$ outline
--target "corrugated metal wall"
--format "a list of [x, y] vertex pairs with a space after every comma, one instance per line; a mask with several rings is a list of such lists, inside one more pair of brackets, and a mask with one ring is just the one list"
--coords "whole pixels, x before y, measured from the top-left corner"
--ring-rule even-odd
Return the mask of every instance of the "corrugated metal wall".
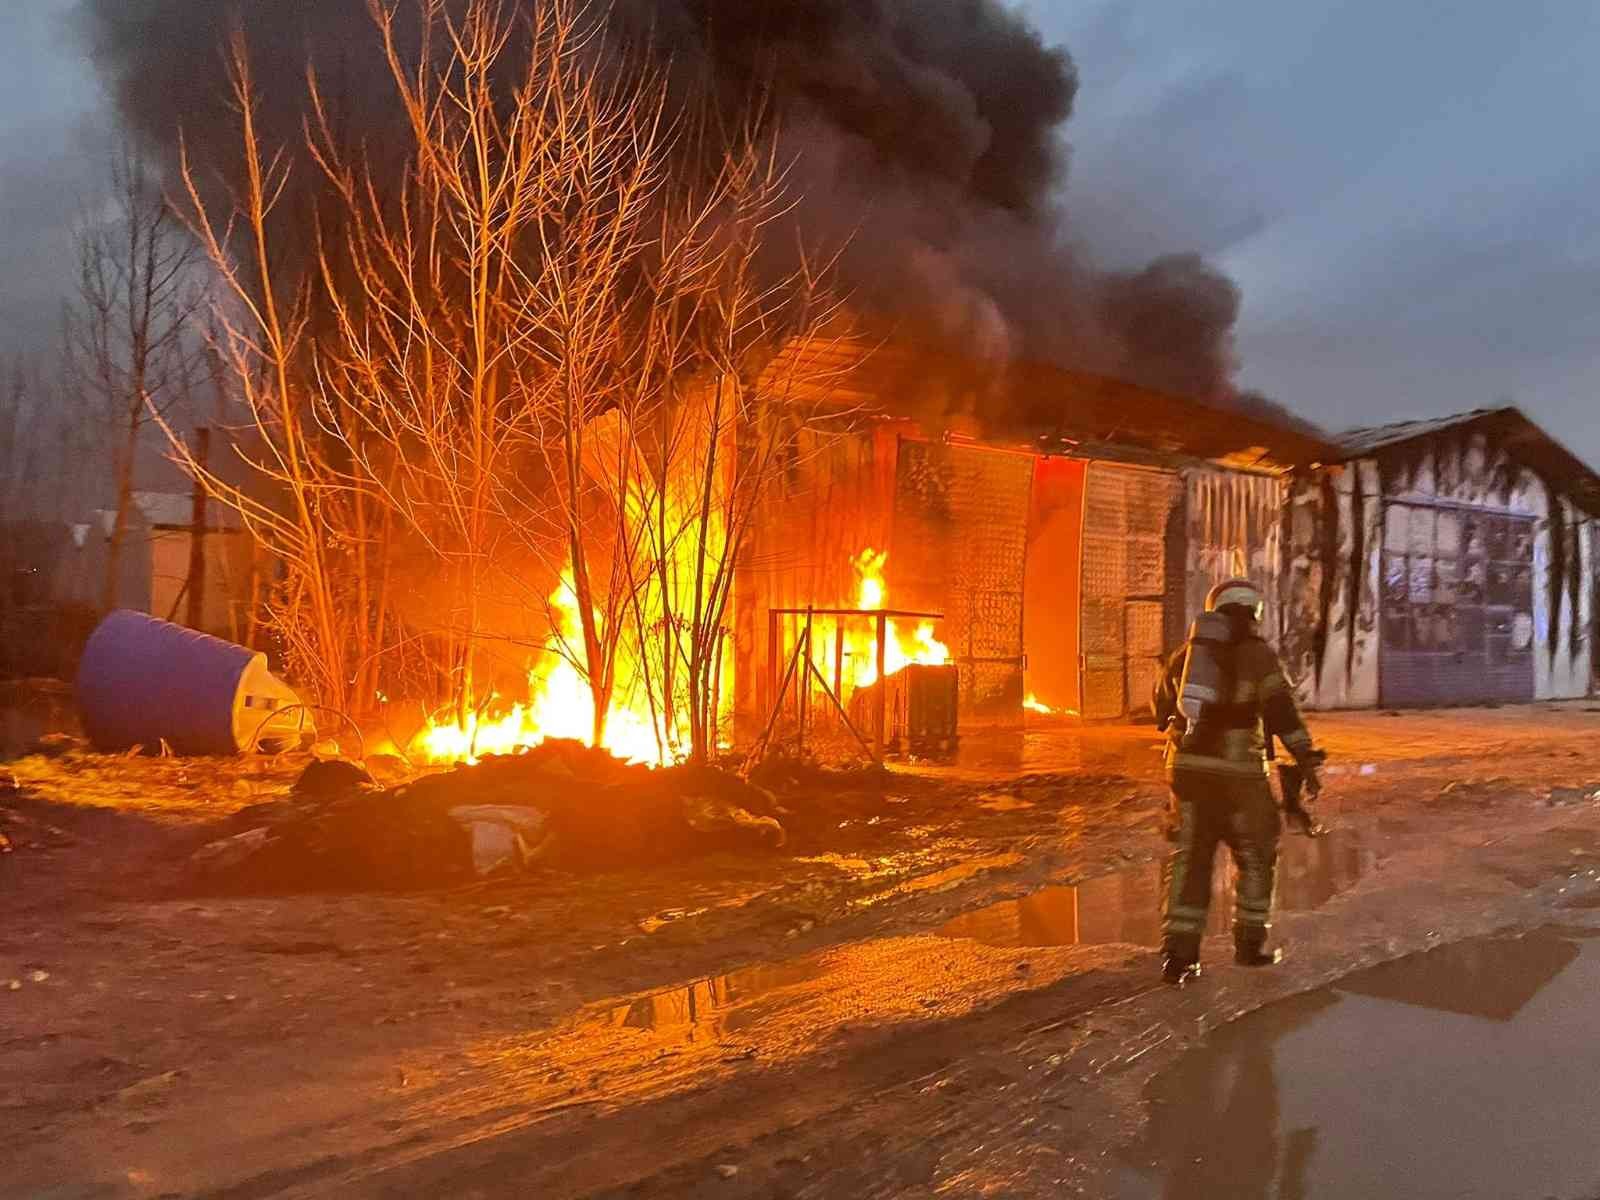
[[[807, 433], [763, 501], [761, 517], [754, 524], [735, 582], [733, 680], [736, 728], [740, 736], [751, 736], [764, 720], [772, 700], [767, 695], [767, 625], [769, 609], [853, 604], [858, 585], [851, 561], [866, 548], [890, 548], [897, 435], [882, 427], [868, 434], [822, 437]], [[891, 591], [891, 603], [902, 603]], [[891, 550], [889, 570], [895, 568]]]
[[[1143, 711], [1166, 652], [1177, 645], [1212, 584], [1238, 573], [1254, 579], [1269, 594], [1269, 628], [1303, 703], [1315, 708], [1578, 697], [1590, 693], [1597, 664], [1590, 646], [1600, 619], [1597, 525], [1548, 484], [1514, 467], [1479, 439], [1423, 446], [1304, 474], [1293, 482], [1206, 466], [1177, 472], [1097, 461], [1083, 468], [1080, 602], [1035, 586], [1033, 599], [1077, 625], [1082, 713], [1096, 719]], [[961, 664], [965, 716], [1015, 718], [1023, 692], [1024, 597], [1034, 456], [990, 448], [919, 441], [882, 430], [809, 459], [775, 504], [751, 563], [763, 580], [740, 619], [749, 620], [773, 603], [832, 602], [850, 587], [849, 559], [863, 547], [888, 545], [891, 603], [946, 613], [942, 634]], [[753, 620], [741, 633], [740, 692], [760, 673], [759, 629]]]
[[[1491, 671], [1504, 679], [1485, 696], [1485, 686], [1463, 680], [1426, 691], [1426, 703], [1465, 703], [1481, 699], [1553, 699], [1584, 696], [1590, 689], [1592, 592], [1585, 584], [1593, 572], [1592, 540], [1582, 532], [1591, 522], [1562, 494], [1559, 480], [1543, 478], [1517, 463], [1481, 432], [1448, 431], [1387, 449], [1374, 458], [1388, 502], [1453, 509], [1476, 518], [1484, 550], [1469, 550], [1464, 562], [1483, 561], [1487, 654], [1500, 656]], [[1384, 703], [1422, 703], [1404, 690], [1393, 692], [1385, 675]], [[1507, 517], [1502, 552], [1495, 517]], [[1405, 534], [1421, 547], [1422, 530], [1412, 530], [1408, 522]], [[1413, 569], [1407, 585], [1432, 582]]]
[[1378, 590], [1382, 528], [1382, 509], [1379, 476], [1374, 463], [1360, 462], [1326, 469], [1295, 480], [1289, 503], [1287, 566], [1281, 589], [1284, 616], [1280, 633], [1280, 654], [1302, 704], [1322, 708], [1374, 707], [1378, 702]]

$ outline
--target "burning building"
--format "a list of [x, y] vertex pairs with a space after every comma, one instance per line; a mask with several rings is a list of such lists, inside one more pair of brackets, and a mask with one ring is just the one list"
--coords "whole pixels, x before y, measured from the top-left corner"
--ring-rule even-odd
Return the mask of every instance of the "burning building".
[[[1036, 366], [1012, 369], [1005, 388], [1058, 415], [1052, 426], [994, 440], [959, 432], [960, 424], [881, 415], [861, 431], [797, 454], [775, 492], [741, 582], [735, 664], [740, 714], [766, 713], [808, 607], [831, 607], [851, 597], [862, 547], [871, 547], [882, 578], [871, 595], [895, 609], [926, 614], [911, 638], [902, 619], [894, 661], [948, 663], [957, 675], [961, 723], [1018, 723], [1029, 710], [1111, 720], [1144, 712], [1164, 657], [1178, 645], [1212, 584], [1231, 576], [1250, 576], [1272, 600], [1267, 627], [1308, 707], [1406, 707], [1582, 697], [1595, 687], [1596, 539], [1600, 477], [1513, 408], [1357, 431], [1332, 440], [1105, 377]], [[892, 349], [860, 370], [852, 397], [865, 405], [903, 385], [916, 354]], [[841, 641], [847, 665], [875, 651], [866, 625]], [[825, 651], [834, 644], [833, 626], [816, 625]]]
[[[1007, 438], [963, 432], [970, 418], [893, 416], [916, 409], [902, 400], [913, 378], [954, 377], [949, 362], [894, 346], [869, 357], [840, 389], [869, 416], [850, 434], [795, 448], [789, 468], [775, 486], [740, 580], [734, 662], [738, 713], [751, 722], [774, 706], [780, 671], [808, 618], [822, 659], [842, 653], [847, 666], [876, 651], [866, 623], [838, 644], [833, 623], [857, 618], [807, 615], [807, 610], [834, 609], [858, 595], [918, 616], [894, 624], [892, 662], [949, 664], [956, 672], [962, 723], [1017, 722], [1025, 710], [1114, 719], [1144, 710], [1159, 669], [1214, 581], [1247, 573], [1275, 594], [1283, 572], [1282, 512], [1292, 466], [1332, 456], [1332, 447], [1309, 435], [1118, 380], [1042, 366], [1010, 368], [1001, 387], [1052, 420], [1013, 424]], [[863, 547], [871, 547], [882, 579], [868, 593], [857, 587]]]
[[[659, 760], [769, 734], [789, 696], [802, 729], [814, 699], [873, 750], [920, 711], [925, 734], [1042, 711], [1111, 719], [1136, 713], [1212, 582], [1246, 573], [1277, 599], [1271, 628], [1314, 704], [1563, 696], [1588, 687], [1591, 544], [1583, 470], [1524, 423], [1497, 416], [1334, 444], [1233, 383], [1237, 287], [1196, 255], [1164, 255], [1134, 270], [1106, 271], [1073, 223], [1063, 131], [1077, 95], [1074, 61], [1000, 0], [883, 0], [870, 4], [488, 4], [91, 3], [86, 27], [129, 129], [185, 182], [214, 266], [243, 300], [274, 285], [239, 268], [225, 194], [245, 113], [247, 159], [282, 166], [251, 231], [284, 288], [308, 287], [307, 342], [246, 332], [235, 383], [253, 389], [263, 346], [285, 348], [262, 439], [309, 436], [331, 474], [328, 487], [290, 471], [296, 519], [269, 525], [312, 600], [297, 664], [341, 707], [382, 695], [390, 647], [422, 646], [424, 686], [448, 694], [420, 749], [451, 760], [565, 733]], [[836, 420], [796, 419], [762, 372], [792, 336], [816, 359], [792, 374]], [[845, 299], [880, 346], [867, 354], [814, 315]], [[456, 187], [492, 159], [517, 186]], [[501, 610], [540, 614], [539, 629], [492, 629]], [[538, 122], [578, 100], [597, 106], [585, 122]], [[642, 129], [679, 128], [643, 161]], [[513, 290], [486, 305], [478, 281], [492, 276]]]

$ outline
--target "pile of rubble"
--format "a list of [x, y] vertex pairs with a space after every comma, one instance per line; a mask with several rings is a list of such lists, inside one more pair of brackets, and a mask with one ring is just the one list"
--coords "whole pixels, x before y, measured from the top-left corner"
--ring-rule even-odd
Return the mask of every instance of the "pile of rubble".
[[360, 767], [344, 761], [314, 762], [304, 771], [288, 799], [243, 809], [234, 820], [240, 831], [204, 847], [191, 860], [200, 887], [241, 891], [410, 889], [450, 885], [479, 876], [516, 873], [536, 864], [577, 872], [601, 872], [662, 863], [721, 850], [745, 852], [776, 849], [786, 841], [772, 794], [716, 767], [686, 766], [656, 769], [633, 765], [574, 741], [551, 740], [523, 754], [494, 757], [385, 789]]

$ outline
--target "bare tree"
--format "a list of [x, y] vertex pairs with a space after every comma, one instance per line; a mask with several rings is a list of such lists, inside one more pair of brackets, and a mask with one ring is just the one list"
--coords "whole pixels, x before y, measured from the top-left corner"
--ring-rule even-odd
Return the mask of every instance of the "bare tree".
[[[223, 285], [212, 321], [261, 450], [249, 462], [266, 495], [206, 475], [208, 488], [284, 560], [294, 591], [273, 620], [302, 612], [301, 653], [329, 704], [365, 694], [364, 665], [386, 652], [385, 600], [400, 547], [420, 554], [451, 600], [442, 619], [448, 703], [468, 731], [489, 696], [480, 671], [508, 600], [531, 606], [560, 580], [543, 647], [571, 667], [589, 694], [592, 741], [603, 742], [620, 693], [632, 709], [644, 700], [661, 757], [715, 752], [732, 579], [764, 489], [799, 430], [818, 427], [826, 404], [794, 383], [812, 367], [794, 348], [822, 334], [836, 308], [811, 262], [774, 280], [761, 248], [788, 210], [783, 173], [764, 142], [733, 138], [717, 171], [683, 170], [683, 125], [669, 119], [664, 79], [605, 45], [601, 18], [579, 0], [513, 6], [494, 0], [415, 0], [399, 32], [402, 0], [367, 0], [406, 133], [376, 156], [338, 139], [314, 75], [310, 80], [307, 152], [326, 182], [314, 278], [274, 279], [270, 217], [290, 166], [257, 138], [247, 50], [235, 40], [232, 67], [247, 170], [228, 213], [208, 208], [192, 165], [184, 164], [194, 230]], [[545, 568], [536, 582], [523, 570], [529, 555]]]
[[136, 461], [143, 435], [152, 420], [162, 420], [188, 389], [199, 343], [191, 322], [202, 300], [196, 282], [197, 248], [170, 208], [151, 167], [129, 143], [121, 144], [110, 162], [108, 194], [80, 221], [76, 234], [78, 268], [75, 295], [67, 316], [68, 357], [73, 381], [89, 427], [102, 431], [114, 490], [114, 508], [101, 601], [107, 609], [115, 605], [135, 482]]
[[716, 754], [728, 701], [728, 617], [736, 574], [772, 483], [806, 438], [814, 443], [847, 424], [853, 412], [838, 402], [832, 389], [834, 367], [822, 367], [814, 346], [823, 339], [846, 345], [842, 303], [826, 284], [831, 264], [814, 261], [803, 249], [795, 269], [775, 275], [761, 266], [766, 242], [789, 209], [782, 167], [760, 144], [750, 144], [726, 162], [711, 232], [681, 291], [692, 314], [653, 451], [657, 462], [639, 477], [638, 507], [652, 515], [645, 524], [655, 575], [647, 607], [661, 633], [661, 708], [686, 724], [690, 757], [701, 762]]
[[14, 517], [20, 513], [31, 512], [32, 506], [26, 499], [37, 477], [40, 448], [35, 434], [36, 408], [25, 363], [19, 356], [10, 364], [0, 389], [0, 510]]
[[[537, 489], [514, 492], [515, 528], [534, 535], [529, 544], [556, 557], [568, 603], [577, 618], [576, 638], [564, 638], [558, 614], [550, 614], [558, 652], [570, 661], [589, 687], [595, 743], [605, 732], [619, 684], [619, 669], [630, 612], [649, 569], [637, 513], [629, 502], [638, 463], [634, 442], [661, 400], [660, 381], [669, 362], [651, 318], [674, 299], [659, 290], [663, 264], [693, 253], [697, 222], [674, 228], [659, 221], [669, 206], [669, 159], [679, 132], [665, 121], [665, 81], [637, 64], [606, 77], [576, 71], [558, 97], [555, 131], [562, 167], [548, 175], [538, 271], [529, 274], [528, 324], [533, 352], [517, 361], [531, 447], [542, 468]], [[637, 660], [622, 681], [630, 693], [638, 692]]]
[[586, 472], [589, 423], [628, 401], [626, 364], [640, 343], [629, 334], [647, 282], [643, 259], [657, 251], [652, 219], [665, 178], [664, 84], [651, 71], [597, 72], [598, 33], [583, 4], [554, 0], [522, 15], [487, 1], [469, 4], [458, 19], [428, 0], [418, 3], [420, 49], [408, 57], [398, 46], [393, 3], [370, 4], [409, 133], [404, 178], [394, 178], [392, 147], [381, 166], [340, 151], [314, 86], [314, 153], [339, 199], [339, 246], [324, 246], [322, 284], [337, 317], [335, 335], [319, 343], [318, 417], [349, 453], [355, 475], [438, 560], [454, 583], [455, 610], [450, 615], [452, 700], [464, 727], [482, 698], [477, 676], [489, 594], [515, 595], [528, 584], [498, 566], [512, 548], [530, 552], [565, 589], [559, 611], [547, 608], [547, 650], [569, 660], [589, 688], [592, 740], [604, 738], [637, 563], [626, 514]]
[[197, 461], [181, 432], [162, 420], [172, 454], [218, 501], [235, 511], [261, 547], [283, 565], [284, 577], [267, 602], [266, 613], [288, 646], [293, 671], [327, 707], [349, 712], [354, 661], [359, 658], [369, 614], [341, 596], [338, 546], [348, 534], [349, 481], [328, 460], [311, 413], [305, 378], [306, 333], [312, 308], [309, 281], [299, 277], [281, 278], [274, 259], [273, 219], [290, 167], [286, 155], [263, 144], [256, 127], [258, 100], [242, 35], [230, 44], [230, 82], [239, 122], [242, 169], [233, 184], [220, 186], [227, 199], [207, 204], [199, 167], [184, 154], [181, 167], [186, 221], [219, 282], [209, 305], [208, 340], [213, 353], [224, 363], [245, 416], [241, 453], [253, 487], [234, 483], [218, 470]]

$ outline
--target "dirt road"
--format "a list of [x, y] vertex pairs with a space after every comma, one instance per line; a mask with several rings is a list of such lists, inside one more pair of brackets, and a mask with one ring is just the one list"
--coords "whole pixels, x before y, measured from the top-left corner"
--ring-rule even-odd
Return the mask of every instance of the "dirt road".
[[441, 894], [216, 898], [175, 891], [176, 864], [234, 810], [287, 784], [268, 764], [96, 761], [11, 763], [27, 795], [1, 803], [16, 850], [0, 860], [0, 887], [10, 918], [0, 936], [0, 1110], [10, 1157], [0, 1196], [321, 1195], [1100, 1195], [1143, 1132], [1146, 1088], [1189, 1045], [1242, 1014], [1385, 959], [1492, 931], [1548, 925], [1600, 882], [1600, 715], [1578, 705], [1419, 715], [1326, 717], [1315, 723], [1338, 768], [1325, 809], [1336, 838], [1287, 841], [1278, 930], [1293, 952], [1282, 970], [1249, 974], [1221, 964], [1183, 994], [1155, 988], [1154, 891], [1163, 792], [1149, 730], [1053, 730], [969, 747], [960, 766], [901, 773], [854, 791], [788, 797], [789, 850], [769, 858], [712, 858], [628, 877], [539, 877]]

